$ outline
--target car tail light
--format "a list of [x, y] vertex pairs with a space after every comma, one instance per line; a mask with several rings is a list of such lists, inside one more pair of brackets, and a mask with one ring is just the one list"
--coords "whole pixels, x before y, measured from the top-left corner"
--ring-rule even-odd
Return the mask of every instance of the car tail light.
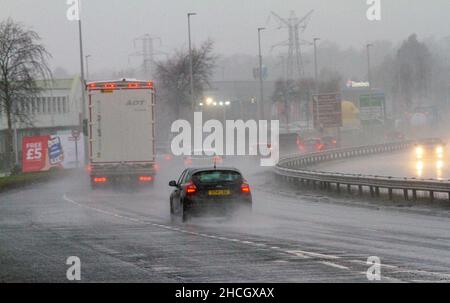
[[105, 177], [95, 177], [94, 180], [95, 183], [105, 183], [107, 182], [107, 178]]
[[92, 166], [91, 165], [87, 165], [86, 168], [85, 168], [88, 173], [92, 172]]
[[149, 182], [153, 181], [153, 177], [151, 176], [140, 176], [139, 179], [139, 181], [144, 182]]
[[197, 192], [197, 188], [195, 184], [192, 182], [188, 183], [185, 187], [186, 193], [189, 194], [193, 194]]
[[221, 163], [222, 161], [222, 157], [218, 156], [216, 156], [215, 155], [214, 160], [216, 163]]
[[186, 158], [184, 162], [185, 164], [186, 165], [191, 165], [192, 163], [192, 159], [188, 158], [187, 159]]
[[153, 167], [156, 172], [159, 172], [160, 170], [160, 165], [158, 164], [154, 164], [154, 166]]
[[169, 161], [172, 160], [172, 156], [170, 155], [165, 155], [165, 160]]
[[248, 183], [244, 182], [243, 184], [242, 182], [241, 188], [241, 192], [246, 193], [250, 193], [250, 187]]

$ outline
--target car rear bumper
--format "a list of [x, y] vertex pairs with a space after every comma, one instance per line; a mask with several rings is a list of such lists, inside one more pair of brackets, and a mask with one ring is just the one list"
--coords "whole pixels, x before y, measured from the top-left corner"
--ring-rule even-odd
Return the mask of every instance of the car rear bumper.
[[231, 199], [217, 199], [219, 198], [211, 199], [185, 199], [184, 204], [185, 210], [191, 213], [198, 213], [207, 212], [220, 213], [242, 209], [252, 209], [252, 200], [250, 195], [250, 197]]

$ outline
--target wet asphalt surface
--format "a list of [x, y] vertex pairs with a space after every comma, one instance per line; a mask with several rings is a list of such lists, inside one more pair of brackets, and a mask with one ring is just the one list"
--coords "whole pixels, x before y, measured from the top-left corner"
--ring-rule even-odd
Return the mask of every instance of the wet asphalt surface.
[[434, 156], [429, 156], [419, 160], [414, 153], [414, 148], [403, 151], [386, 154], [385, 153], [371, 156], [371, 161], [368, 161], [363, 157], [354, 158], [350, 160], [345, 160], [322, 163], [314, 168], [318, 170], [356, 174], [364, 174], [381, 176], [406, 177], [424, 179], [439, 179], [450, 180], [450, 153], [446, 153], [443, 158], [438, 158]]
[[367, 257], [376, 256], [381, 259], [381, 282], [450, 281], [450, 207], [427, 212], [415, 211], [415, 206], [398, 207], [387, 202], [368, 201], [369, 198], [325, 193], [306, 188], [289, 188], [277, 182], [270, 169], [260, 167], [248, 161], [239, 161], [233, 164], [242, 170], [252, 186], [254, 209], [252, 214], [237, 214], [232, 220], [206, 216], [184, 223], [171, 221], [169, 211], [170, 180], [177, 179], [182, 169], [177, 160], [167, 161], [161, 160], [161, 169], [153, 187], [90, 190], [85, 173], [80, 172], [50, 183], [31, 185], [26, 188], [0, 193], [0, 282], [66, 282], [67, 258], [74, 255], [81, 259], [81, 282], [367, 282]]

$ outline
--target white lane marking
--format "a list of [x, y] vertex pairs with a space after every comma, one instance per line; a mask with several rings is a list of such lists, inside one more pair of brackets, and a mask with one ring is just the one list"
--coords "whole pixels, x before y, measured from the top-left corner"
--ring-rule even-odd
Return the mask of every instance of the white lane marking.
[[325, 261], [321, 261], [320, 263], [325, 265], [340, 269], [346, 270], [350, 270], [350, 268], [345, 266], [341, 265], [331, 262]]
[[[65, 201], [81, 207], [93, 210], [103, 214], [130, 221], [132, 222], [144, 224], [164, 229], [197, 236], [230, 242], [239, 243], [252, 246], [263, 247], [287, 254], [294, 255], [298, 257], [306, 259], [313, 258], [319, 258], [333, 260], [340, 259], [340, 256], [322, 254], [300, 250], [283, 250], [278, 247], [271, 247], [261, 243], [257, 243], [249, 241], [245, 241], [218, 236], [203, 234], [189, 231], [171, 226], [148, 222], [138, 219], [118, 214], [95, 207], [85, 205], [68, 198], [66, 194], [62, 195]], [[397, 271], [397, 273], [412, 273], [429, 275], [447, 279], [450, 279], [450, 274], [431, 272], [419, 270], [407, 270], [403, 271]], [[322, 261], [320, 263], [338, 268], [351, 270], [347, 267], [330, 262]], [[366, 262], [359, 260], [346, 260], [349, 262], [367, 265]], [[398, 266], [382, 264], [382, 267], [394, 269], [399, 269]], [[396, 278], [382, 277], [391, 280], [397, 280]], [[366, 275], [366, 273], [361, 273], [362, 275]]]
[[301, 256], [302, 257], [306, 256], [309, 257], [327, 259], [331, 259], [333, 260], [340, 259], [340, 257], [333, 255], [328, 255], [317, 253], [300, 250], [297, 250], [293, 251], [289, 251], [289, 253]]
[[304, 255], [306, 254], [301, 253], [298, 251], [293, 251], [287, 250], [289, 251], [284, 251], [289, 254], [294, 255], [297, 257], [298, 257], [305, 259], [309, 259], [311, 257]]
[[65, 193], [62, 198], [68, 202], [83, 208], [91, 209], [100, 213], [122, 219], [127, 220], [132, 222], [144, 224], [160, 228], [168, 230], [201, 237], [214, 239], [231, 242], [244, 244], [254, 246], [263, 247], [267, 246], [264, 244], [260, 244], [248, 241], [244, 241], [237, 239], [233, 239], [224, 237], [220, 237], [212, 235], [190, 231], [165, 225], [154, 223], [149, 222], [134, 218], [118, 214], [98, 208], [90, 206], [85, 205], [67, 197]]

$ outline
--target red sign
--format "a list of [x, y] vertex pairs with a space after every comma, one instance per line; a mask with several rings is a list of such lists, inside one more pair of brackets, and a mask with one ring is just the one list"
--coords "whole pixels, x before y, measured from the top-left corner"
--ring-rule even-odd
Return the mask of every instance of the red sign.
[[42, 136], [38, 137], [24, 137], [22, 143], [22, 154], [23, 172], [35, 172], [42, 171], [48, 166], [47, 159], [49, 136]]

